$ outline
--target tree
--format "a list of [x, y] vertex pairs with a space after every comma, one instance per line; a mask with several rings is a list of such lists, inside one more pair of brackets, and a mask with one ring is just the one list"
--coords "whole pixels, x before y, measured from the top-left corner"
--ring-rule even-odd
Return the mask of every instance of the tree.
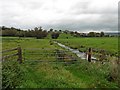
[[95, 37], [96, 35], [96, 37], [100, 37], [100, 33], [96, 33]]
[[69, 33], [72, 35], [74, 35], [74, 32], [72, 31]]
[[52, 39], [57, 39], [59, 37], [59, 33], [55, 32], [54, 31], [51, 35]]
[[59, 30], [60, 34], [62, 31], [63, 30]]
[[38, 31], [38, 27], [35, 27], [34, 30], [37, 31]]
[[51, 27], [50, 32], [53, 32], [53, 29]]
[[65, 30], [64, 33], [67, 34], [70, 32], [67, 30]]
[[41, 26], [38, 28], [40, 32], [41, 31], [43, 30]]
[[95, 37], [95, 32], [89, 32], [88, 35], [90, 37]]
[[2, 30], [6, 30], [6, 27], [4, 26], [2, 26]]
[[47, 36], [48, 34], [47, 30], [45, 30], [41, 33], [43, 34], [43, 38]]
[[104, 36], [104, 32], [101, 32], [100, 35], [102, 38]]
[[42, 39], [43, 35], [42, 37], [42, 27], [36, 27], [34, 28], [35, 32], [35, 37], [38, 39]]

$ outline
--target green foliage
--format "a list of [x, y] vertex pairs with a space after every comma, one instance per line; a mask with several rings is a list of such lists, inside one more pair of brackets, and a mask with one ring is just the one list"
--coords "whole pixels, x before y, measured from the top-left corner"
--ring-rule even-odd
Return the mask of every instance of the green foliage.
[[104, 36], [104, 32], [97, 33], [95, 32], [89, 32], [87, 36], [90, 37], [103, 37]]
[[41, 39], [46, 37], [48, 33], [47, 31], [42, 29], [42, 27], [35, 27], [34, 30], [31, 30], [29, 29], [26, 31], [19, 29], [18, 29], [11, 27], [12, 28], [4, 27], [3, 25], [2, 30], [2, 36], [11, 36], [15, 37], [13, 36], [18, 37], [36, 37], [37, 39]]
[[90, 37], [95, 37], [95, 32], [89, 32], [88, 35]]
[[71, 39], [76, 38], [71, 35], [72, 34], [67, 33], [69, 34], [63, 33], [62, 32], [58, 38], [59, 39]]
[[100, 35], [102, 38], [104, 36], [104, 32], [101, 32]]
[[59, 37], [59, 33], [57, 32], [53, 32], [51, 35], [52, 39], [57, 39]]

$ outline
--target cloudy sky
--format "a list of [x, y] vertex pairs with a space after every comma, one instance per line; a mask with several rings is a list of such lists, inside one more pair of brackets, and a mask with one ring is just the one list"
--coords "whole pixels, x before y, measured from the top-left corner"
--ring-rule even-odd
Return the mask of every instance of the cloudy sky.
[[105, 32], [112, 31], [117, 31], [118, 15], [118, 1], [120, 0], [0, 0], [0, 20], [1, 18], [0, 26], [4, 26], [13, 27], [24, 29], [31, 29], [37, 26], [41, 26], [45, 29], [49, 30], [51, 28], [59, 30], [70, 30], [83, 32], [96, 31], [107, 31]]

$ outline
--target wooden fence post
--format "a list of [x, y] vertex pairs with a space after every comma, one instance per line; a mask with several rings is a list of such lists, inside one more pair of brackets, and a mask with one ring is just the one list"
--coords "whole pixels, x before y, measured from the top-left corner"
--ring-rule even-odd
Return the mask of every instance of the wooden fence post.
[[22, 63], [22, 51], [21, 47], [18, 47], [18, 59], [19, 63]]
[[88, 53], [88, 61], [91, 62], [91, 58], [92, 52], [92, 48], [89, 48]]

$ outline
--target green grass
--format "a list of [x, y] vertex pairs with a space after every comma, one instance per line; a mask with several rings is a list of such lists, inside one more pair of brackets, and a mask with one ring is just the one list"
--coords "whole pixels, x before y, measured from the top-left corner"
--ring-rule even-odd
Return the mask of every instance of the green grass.
[[114, 88], [118, 87], [114, 85], [116, 84], [112, 82], [109, 82], [107, 79], [109, 72], [110, 69], [109, 64], [106, 64], [102, 65], [99, 63], [89, 63], [86, 61], [81, 61], [80, 63], [74, 64], [68, 67], [65, 68], [70, 71], [74, 76], [81, 78], [81, 82], [82, 81], [88, 85], [88, 87], [93, 88], [102, 88], [100, 87], [104, 88], [108, 88], [110, 87]]
[[73, 88], [77, 87], [75, 88], [80, 87], [78, 88], [82, 87], [80, 88], [84, 87], [88, 87], [84, 84], [86, 83], [81, 83], [80, 78], [78, 78], [73, 75], [67, 70], [60, 65], [60, 66], [57, 64], [41, 63], [40, 63], [34, 67], [30, 68], [30, 66], [28, 66], [25, 72], [29, 72], [27, 73], [25, 73], [23, 83], [21, 87], [30, 88], [34, 87], [35, 88], [42, 88], [40, 87], [45, 88], [72, 88], [75, 87]]
[[67, 34], [63, 33], [59, 35], [58, 39], [72, 39], [77, 37], [74, 37], [69, 34]]
[[49, 48], [53, 49], [56, 47], [52, 45], [49, 45], [49, 39], [43, 40], [45, 39], [41, 39], [29, 38], [20, 38], [20, 39], [16, 37], [8, 37], [10, 38], [6, 37], [3, 37], [2, 40], [3, 50], [6, 49], [12, 48], [16, 47], [21, 46], [21, 48], [25, 49], [26, 48]]
[[102, 49], [106, 50], [108, 53], [117, 54], [118, 56], [118, 38], [116, 37], [100, 37], [90, 38], [86, 38], [82, 37], [84, 38], [80, 38], [68, 39], [59, 39], [58, 41], [64, 44], [73, 48], [76, 48], [82, 51], [85, 51], [87, 48], [92, 47], [90, 48], [100, 49], [98, 50]]
[[[102, 64], [98, 62], [99, 63], [88, 63], [88, 62], [84, 60], [78, 59], [78, 62], [77, 62], [73, 64], [67, 64], [56, 62], [58, 63], [54, 63], [36, 62], [32, 61], [32, 62], [25, 61], [21, 64], [7, 63], [7, 62], [3, 64], [3, 71], [2, 71], [4, 75], [4, 86], [5, 88], [8, 84], [10, 86], [8, 87], [25, 88], [118, 88], [118, 84], [114, 81], [108, 81], [107, 79], [111, 69], [110, 66], [111, 65], [110, 63]], [[45, 59], [45, 57], [49, 56], [47, 60], [53, 60], [49, 58], [49, 57], [53, 57], [51, 56], [47, 55], [47, 56], [41, 55], [43, 56], [37, 55], [29, 55], [29, 53], [36, 54], [44, 52], [40, 50], [31, 50], [28, 48], [50, 48], [50, 50], [47, 50], [48, 53], [53, 52], [54, 49], [63, 49], [61, 48], [55, 44], [50, 45], [50, 40], [48, 39], [44, 39], [26, 38], [21, 38], [21, 39], [14, 37], [3, 37], [2, 43], [3, 47], [2, 49], [4, 50], [6, 49], [10, 49], [18, 46], [19, 44], [22, 48], [23, 50], [23, 58], [25, 57], [29, 58], [26, 60], [33, 59], [37, 59], [41, 57], [43, 58], [41, 59]], [[79, 45], [78, 40], [81, 40], [79, 39], [65, 39], [65, 41], [72, 41], [80, 46]], [[27, 50], [25, 55], [24, 53], [24, 49], [28, 49], [28, 52]], [[16, 58], [12, 58], [11, 60], [16, 62]], [[62, 39], [58, 39], [62, 42], [64, 41]], [[16, 79], [12, 79], [13, 77], [18, 78]]]

